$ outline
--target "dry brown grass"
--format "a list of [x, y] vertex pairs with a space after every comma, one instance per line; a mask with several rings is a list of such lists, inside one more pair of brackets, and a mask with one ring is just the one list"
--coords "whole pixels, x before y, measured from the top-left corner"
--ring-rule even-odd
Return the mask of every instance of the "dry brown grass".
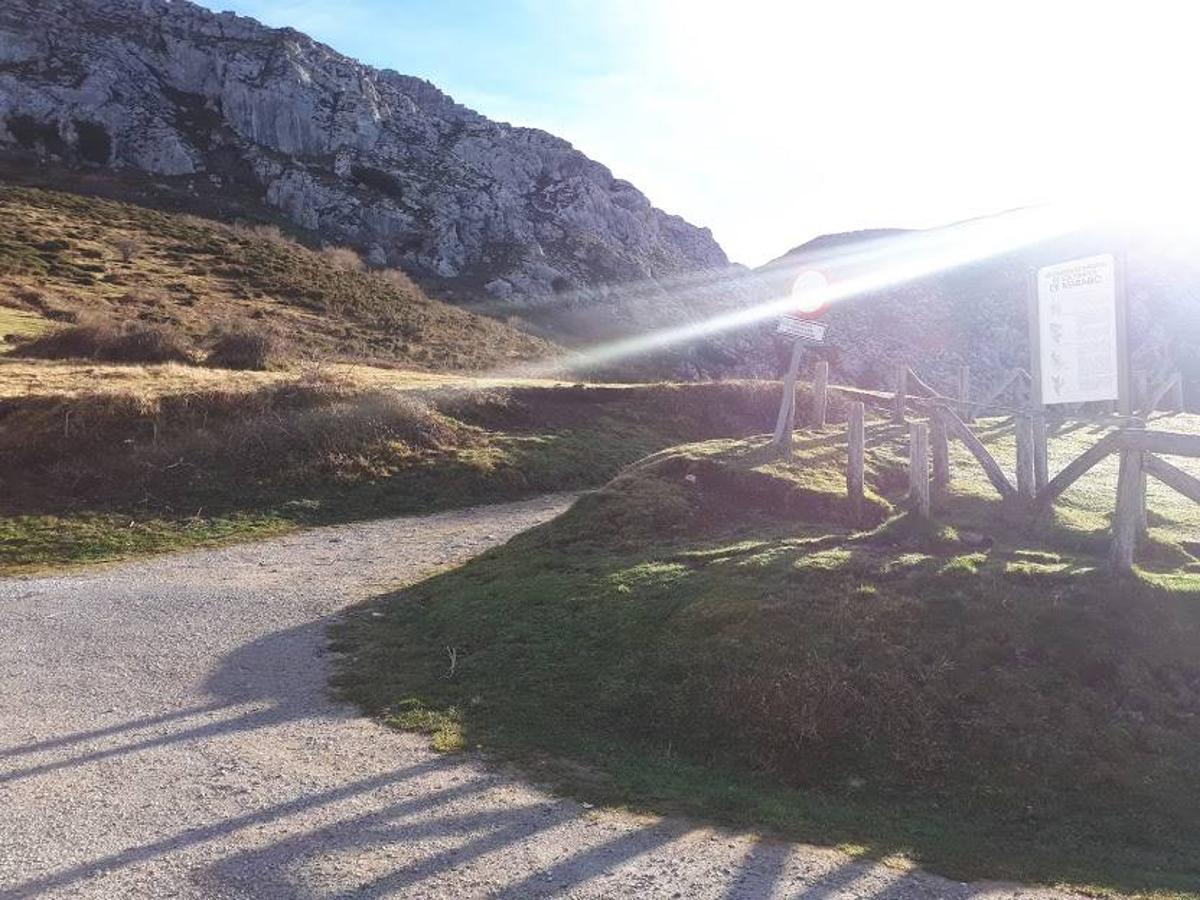
[[351, 248], [345, 247], [330, 246], [321, 249], [321, 256], [334, 267], [346, 271], [361, 271], [365, 268], [363, 261], [359, 254]]
[[207, 349], [212, 323], [251, 324], [287, 336], [299, 357], [394, 361], [411, 368], [445, 371], [479, 371], [552, 355], [552, 345], [500, 323], [431, 299], [409, 278], [363, 271], [356, 253], [340, 247], [321, 252], [304, 247], [271, 225], [238, 226], [88, 197], [0, 184], [0, 302], [56, 321], [71, 321], [90, 314], [121, 322], [136, 320], [169, 326], [178, 332], [189, 351], [198, 354]]
[[0, 355], [0, 399], [35, 396], [75, 398], [97, 395], [123, 394], [148, 399], [216, 390], [238, 393], [291, 382], [329, 382], [358, 389], [434, 390], [439, 389], [480, 389], [510, 386], [555, 387], [564, 385], [563, 380], [478, 376], [324, 361], [311, 364], [299, 364], [295, 370], [257, 371], [222, 369], [176, 364], [150, 365], [126, 365], [74, 361], [20, 359]]
[[134, 322], [117, 323], [108, 321], [90, 319], [83, 322], [18, 340], [11, 352], [13, 356], [44, 359], [85, 359], [109, 362], [142, 363], [189, 363], [191, 359], [178, 335], [170, 328], [162, 325]]
[[283, 367], [287, 356], [285, 342], [277, 335], [265, 329], [243, 326], [219, 328], [214, 335], [214, 342], [205, 359], [207, 366], [228, 369], [262, 371]]
[[417, 395], [394, 390], [293, 382], [234, 392], [217, 389], [196, 393], [150, 396], [123, 392], [78, 398], [36, 397], [0, 401], [0, 482], [4, 487], [4, 505], [39, 504], [66, 508], [82, 503], [128, 503], [133, 497], [156, 497], [169, 504], [172, 497], [193, 494], [202, 486], [209, 495], [221, 496], [217, 484], [244, 491], [267, 485], [336, 482], [386, 476], [392, 468], [416, 454], [428, 451], [444, 452], [471, 442], [472, 434]]

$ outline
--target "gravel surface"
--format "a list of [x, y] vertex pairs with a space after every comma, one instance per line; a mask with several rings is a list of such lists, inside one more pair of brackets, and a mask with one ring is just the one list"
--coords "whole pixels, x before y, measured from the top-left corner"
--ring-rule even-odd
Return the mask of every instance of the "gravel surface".
[[324, 653], [327, 621], [344, 606], [463, 560], [563, 510], [571, 498], [559, 495], [521, 503], [315, 530], [255, 544], [170, 556], [68, 575], [0, 580], [0, 897], [475, 897], [892, 898], [1062, 896], [998, 885], [966, 885], [852, 860], [835, 852], [715, 830], [677, 819], [656, 820], [585, 808], [512, 778], [470, 755], [437, 756], [420, 737], [389, 731], [328, 697]]

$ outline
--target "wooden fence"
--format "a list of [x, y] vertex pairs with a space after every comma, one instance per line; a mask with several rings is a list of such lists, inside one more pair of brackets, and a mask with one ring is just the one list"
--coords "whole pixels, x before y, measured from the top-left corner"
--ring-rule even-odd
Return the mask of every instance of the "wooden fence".
[[[825, 426], [828, 392], [836, 389], [851, 398], [848, 409], [847, 491], [857, 521], [863, 508], [865, 456], [865, 404], [887, 405], [893, 422], [904, 423], [913, 409], [926, 418], [910, 424], [909, 506], [916, 515], [927, 516], [944, 501], [951, 479], [949, 441], [958, 440], [977, 462], [1003, 501], [1020, 504], [1034, 516], [1046, 510], [1075, 482], [1111, 454], [1121, 455], [1111, 557], [1112, 568], [1119, 573], [1132, 570], [1138, 540], [1146, 526], [1146, 477], [1151, 477], [1200, 504], [1200, 480], [1161, 457], [1166, 456], [1200, 457], [1200, 436], [1146, 429], [1146, 419], [1165, 402], [1172, 413], [1184, 411], [1183, 382], [1178, 372], [1167, 377], [1151, 390], [1146, 376], [1138, 376], [1141, 415], [1137, 417], [1106, 415], [1073, 418], [1115, 428], [1050, 478], [1048, 459], [1048, 430], [1044, 411], [1031, 406], [1030, 374], [1022, 369], [1011, 369], [979, 402], [970, 398], [970, 369], [960, 368], [955, 397], [941, 394], [905, 365], [897, 368], [895, 391], [891, 396], [828, 383], [828, 364], [820, 361], [815, 371], [812, 425]], [[1016, 472], [1012, 480], [969, 425], [981, 413], [1013, 415], [1016, 434]], [[778, 425], [789, 429], [794, 421], [794, 405]], [[1013, 406], [1000, 403], [1011, 392]]]

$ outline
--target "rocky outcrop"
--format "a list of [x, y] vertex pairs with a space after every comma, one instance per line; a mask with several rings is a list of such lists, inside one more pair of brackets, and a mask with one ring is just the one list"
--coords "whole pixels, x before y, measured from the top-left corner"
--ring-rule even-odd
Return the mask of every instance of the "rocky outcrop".
[[728, 263], [709, 232], [654, 208], [640, 191], [551, 134], [492, 121], [460, 105], [424, 80], [362, 65], [294, 30], [268, 28], [251, 19], [207, 10], [182, 0], [8, 0], [0, 6], [0, 151], [74, 165], [136, 170], [166, 180], [189, 180], [194, 191], [248, 191], [329, 241], [354, 244], [378, 265], [397, 265], [513, 306], [606, 284], [659, 280]]

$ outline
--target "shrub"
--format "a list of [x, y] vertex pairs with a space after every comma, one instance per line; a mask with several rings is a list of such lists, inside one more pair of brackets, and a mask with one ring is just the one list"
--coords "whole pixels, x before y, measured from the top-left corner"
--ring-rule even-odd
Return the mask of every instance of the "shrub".
[[390, 268], [379, 271], [376, 276], [390, 286], [402, 292], [420, 294], [422, 290], [413, 279], [404, 271], [396, 268]]
[[321, 249], [321, 256], [333, 267], [347, 271], [360, 271], [364, 269], [363, 261], [356, 251], [348, 247], [335, 247], [331, 246]]
[[245, 326], [236, 326], [217, 330], [212, 348], [205, 359], [206, 365], [217, 368], [262, 371], [279, 366], [285, 355], [283, 343], [275, 334], [262, 329]]
[[131, 237], [123, 237], [114, 241], [114, 247], [119, 254], [123, 262], [128, 263], [137, 255], [141, 248], [139, 242], [135, 239]]
[[15, 356], [49, 359], [89, 359], [111, 362], [140, 362], [145, 363], [192, 362], [182, 341], [175, 332], [165, 326], [142, 323], [131, 323], [119, 326], [108, 322], [84, 322], [21, 341], [12, 352]]

